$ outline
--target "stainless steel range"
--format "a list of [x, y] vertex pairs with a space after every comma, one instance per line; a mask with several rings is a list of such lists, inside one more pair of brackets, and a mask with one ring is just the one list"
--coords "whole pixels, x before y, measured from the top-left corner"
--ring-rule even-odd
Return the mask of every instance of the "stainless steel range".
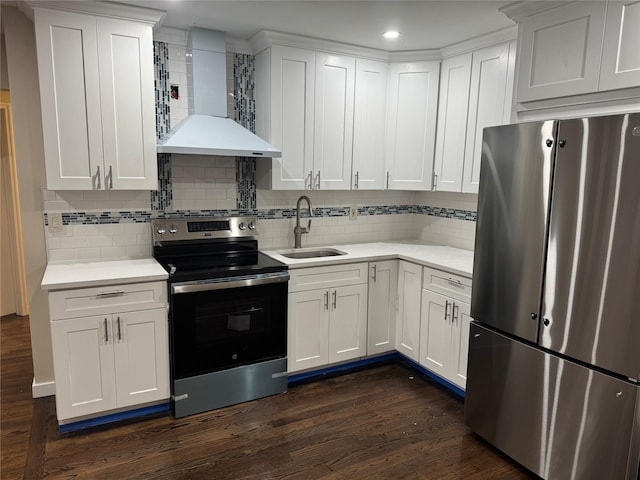
[[252, 217], [198, 217], [197, 218], [153, 220], [153, 255], [169, 273], [170, 312], [169, 316], [172, 394], [172, 411], [176, 418], [287, 391], [287, 299], [289, 274], [286, 265], [271, 258], [258, 250], [256, 219]]

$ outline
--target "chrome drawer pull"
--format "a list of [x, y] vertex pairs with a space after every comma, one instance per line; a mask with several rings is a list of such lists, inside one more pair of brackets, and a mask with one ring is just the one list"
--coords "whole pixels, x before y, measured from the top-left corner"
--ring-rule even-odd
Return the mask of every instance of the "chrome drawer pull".
[[99, 293], [96, 296], [97, 299], [109, 298], [114, 297], [126, 295], [124, 291], [116, 291], [112, 292]]
[[452, 286], [459, 288], [463, 288], [465, 287], [461, 282], [460, 280], [455, 280], [450, 277], [446, 279], [448, 283]]

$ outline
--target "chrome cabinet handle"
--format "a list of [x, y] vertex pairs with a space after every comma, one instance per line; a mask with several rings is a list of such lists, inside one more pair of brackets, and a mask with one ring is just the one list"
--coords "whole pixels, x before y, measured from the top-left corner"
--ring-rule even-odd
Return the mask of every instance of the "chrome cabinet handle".
[[96, 175], [97, 185], [96, 189], [100, 190], [101, 188], [101, 180], [100, 171], [100, 167], [98, 164], [96, 171]]
[[122, 341], [121, 326], [121, 321], [119, 315], [117, 318], [117, 319], [118, 341]]
[[436, 172], [434, 170], [433, 175], [432, 190], [435, 191], [437, 190], [437, 177], [438, 177]]
[[456, 305], [454, 301], [453, 303], [452, 314], [452, 323], [457, 321], [458, 319], [459, 305]]
[[372, 271], [373, 271], [372, 275], [371, 279], [372, 278], [374, 282], [377, 281], [377, 264], [373, 264], [375, 265], [372, 265]]
[[333, 305], [333, 309], [335, 310], [337, 306], [337, 292], [338, 291], [334, 290], [332, 296], [333, 294], [333, 299], [332, 303]]
[[96, 295], [97, 300], [98, 299], [114, 297], [126, 295], [124, 291], [113, 291], [115, 292], [110, 292], [100, 293]]
[[313, 189], [313, 172], [311, 169], [308, 176], [309, 180], [309, 184], [308, 189], [311, 190]]
[[359, 171], [356, 171], [355, 176], [355, 186], [354, 184], [355, 189], [358, 189], [359, 187]]
[[446, 279], [448, 283], [452, 286], [459, 288], [464, 288], [464, 286], [461, 282], [460, 280], [454, 280], [454, 279], [450, 277]]
[[386, 176], [386, 189], [389, 189], [389, 181], [390, 173], [391, 172], [387, 171]]
[[329, 308], [329, 295], [328, 291], [325, 291], [324, 294], [324, 308], [326, 312]]
[[322, 171], [318, 170], [317, 179], [316, 189], [318, 190], [320, 189], [321, 179], [321, 172]]
[[106, 344], [107, 343], [109, 342], [108, 329], [107, 322], [107, 318], [105, 318], [104, 321], [105, 340]]
[[449, 309], [449, 305], [450, 305], [448, 300], [445, 301], [445, 306], [444, 319], [447, 320], [447, 317], [450, 316]]
[[112, 167], [110, 164], [109, 169], [109, 175], [108, 173], [109, 179], [109, 184], [110, 182], [109, 188], [112, 189], [113, 189], [113, 178]]

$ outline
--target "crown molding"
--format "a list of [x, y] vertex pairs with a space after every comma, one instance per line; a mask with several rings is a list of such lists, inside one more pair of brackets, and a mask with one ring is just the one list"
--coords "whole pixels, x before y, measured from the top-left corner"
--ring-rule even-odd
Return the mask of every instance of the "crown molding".
[[248, 40], [232, 37], [226, 36], [226, 48], [228, 52], [232, 52], [236, 53], [243, 54], [253, 55], [253, 51], [250, 43]]
[[94, 2], [66, 1], [50, 1], [31, 1], [27, 2], [30, 8], [43, 8], [95, 15], [99, 16], [129, 20], [133, 20], [154, 25], [159, 25], [164, 19], [166, 12], [161, 10], [135, 6], [106, 1]]
[[327, 40], [272, 31], [264, 30], [254, 35], [249, 41], [253, 54], [256, 54], [272, 45], [276, 45], [307, 49], [332, 53], [350, 55], [362, 58], [366, 58], [384, 61], [388, 61], [390, 53], [385, 51]]
[[391, 63], [407, 62], [422, 61], [430, 61], [434, 60], [438, 61], [442, 59], [441, 54], [439, 49], [425, 49], [427, 50], [422, 50], [389, 52], [388, 57], [388, 61]]
[[498, 44], [513, 41], [517, 39], [517, 35], [518, 29], [517, 24], [509, 27], [461, 42], [440, 49], [440, 52], [443, 59], [450, 57], [475, 51], [476, 50]]
[[574, 2], [566, 1], [533, 1], [518, 1], [499, 8], [499, 11], [505, 15], [510, 19], [515, 21], [520, 22], [527, 17]]

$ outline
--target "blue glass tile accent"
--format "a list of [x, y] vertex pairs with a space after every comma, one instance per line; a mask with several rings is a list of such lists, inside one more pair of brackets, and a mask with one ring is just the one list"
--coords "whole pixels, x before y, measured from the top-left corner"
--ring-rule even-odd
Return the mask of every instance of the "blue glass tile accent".
[[169, 60], [169, 53], [168, 44], [163, 42], [154, 41], [155, 93], [156, 135], [158, 139], [165, 138], [170, 129], [170, 106], [169, 72], [168, 68]]

